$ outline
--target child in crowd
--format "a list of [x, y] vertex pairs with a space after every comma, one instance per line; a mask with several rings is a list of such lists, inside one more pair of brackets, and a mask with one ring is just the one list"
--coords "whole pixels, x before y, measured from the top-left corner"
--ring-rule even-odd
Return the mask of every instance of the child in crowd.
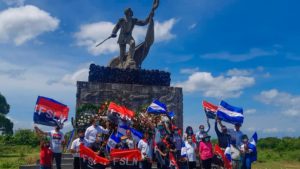
[[51, 169], [52, 167], [52, 158], [53, 154], [50, 148], [50, 138], [46, 137], [42, 140], [41, 139], [40, 146], [40, 169]]

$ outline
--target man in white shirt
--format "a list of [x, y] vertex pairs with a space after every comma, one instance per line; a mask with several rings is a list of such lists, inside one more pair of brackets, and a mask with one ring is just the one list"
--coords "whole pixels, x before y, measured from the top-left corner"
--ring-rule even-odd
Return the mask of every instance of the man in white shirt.
[[78, 129], [77, 132], [78, 134], [78, 138], [76, 139], [72, 142], [70, 151], [72, 154], [74, 159], [73, 162], [73, 168], [76, 169], [81, 169], [79, 168], [83, 169], [85, 168], [84, 165], [83, 160], [84, 159], [80, 158], [79, 148], [82, 143], [85, 146], [89, 146], [88, 142], [87, 141], [84, 137], [84, 131], [85, 133], [84, 129]]
[[36, 126], [34, 127], [37, 133], [42, 134], [48, 136], [50, 136], [50, 144], [51, 150], [53, 153], [53, 158], [54, 158], [56, 163], [56, 167], [57, 169], [61, 169], [61, 163], [63, 147], [62, 146], [65, 142], [64, 138], [64, 134], [60, 131], [60, 127], [58, 126], [56, 126], [54, 130], [47, 132], [45, 132], [40, 129]]
[[107, 129], [106, 129], [103, 127], [97, 124], [97, 121], [95, 117], [94, 119], [92, 119], [91, 123], [92, 125], [86, 129], [85, 134], [85, 138], [88, 142], [91, 147], [94, 143], [100, 143], [100, 141], [103, 141], [98, 138], [98, 134], [108, 134], [109, 132], [109, 125], [107, 122], [106, 125]]
[[152, 158], [153, 150], [152, 152], [153, 147], [153, 143], [151, 139], [149, 139], [149, 133], [145, 132], [143, 136], [144, 138], [139, 141], [138, 145], [138, 149], [140, 149], [142, 157], [141, 168], [142, 169], [151, 169], [152, 167]]

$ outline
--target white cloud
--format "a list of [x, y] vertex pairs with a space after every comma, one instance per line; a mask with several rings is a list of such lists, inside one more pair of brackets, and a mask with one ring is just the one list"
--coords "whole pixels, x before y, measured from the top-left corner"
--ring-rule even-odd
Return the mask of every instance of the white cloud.
[[16, 44], [16, 45], [20, 45], [36, 37], [45, 32], [53, 31], [57, 28], [59, 24], [59, 20], [53, 17], [47, 12], [42, 10], [35, 6], [29, 5], [18, 7], [13, 8], [9, 8], [5, 10], [0, 12], [0, 25], [2, 25], [0, 28], [0, 43], [8, 43], [12, 42]]
[[283, 115], [294, 117], [300, 116], [300, 96], [298, 95], [293, 95], [289, 93], [283, 92], [281, 92], [276, 89], [270, 89], [272, 90], [263, 91], [257, 96], [256, 97], [257, 100], [268, 105], [272, 105], [277, 107], [277, 108], [281, 109]]
[[229, 77], [223, 76], [218, 76], [214, 77], [211, 73], [207, 72], [196, 72], [192, 74], [191, 74], [186, 81], [177, 83], [176, 86], [183, 87], [183, 90], [190, 93], [193, 92], [202, 92], [203, 95], [207, 97], [224, 98], [234, 98], [238, 97], [242, 94], [242, 90], [255, 84], [255, 80], [253, 77], [239, 76], [233, 76]]
[[8, 5], [10, 5], [23, 6], [24, 4], [25, 0], [1, 0]]
[[188, 28], [188, 30], [192, 30], [192, 29], [196, 28], [197, 24], [198, 23], [195, 23], [191, 24]]
[[199, 68], [197, 67], [195, 68], [186, 68], [180, 69], [180, 73], [183, 74], [192, 74], [199, 71]]
[[[114, 53], [118, 52], [119, 48], [117, 42], [117, 38], [108, 40], [100, 46], [96, 48], [96, 44], [100, 42], [110, 36], [115, 24], [111, 22], [106, 22], [103, 21], [99, 22], [89, 24], [82, 25], [79, 32], [75, 33], [76, 43], [78, 46], [82, 46], [87, 48], [88, 52], [92, 54], [92, 55], [96, 55]], [[163, 22], [155, 22], [155, 41], [158, 42], [167, 41], [176, 37], [171, 31], [173, 27], [177, 20], [173, 18]], [[135, 39], [137, 44], [143, 40], [146, 34], [147, 27], [142, 27], [136, 26], [133, 32], [133, 36]]]
[[78, 70], [71, 74], [67, 74], [63, 76], [62, 80], [60, 82], [67, 85], [76, 85], [76, 82], [79, 81], [88, 81], [88, 77], [89, 69], [87, 68], [82, 68]]
[[252, 74], [252, 71], [251, 70], [241, 69], [233, 68], [235, 69], [231, 69], [227, 71], [227, 75], [230, 76], [248, 76]]
[[258, 111], [255, 109], [247, 109], [246, 111], [245, 109], [245, 114], [252, 115], [250, 114], [254, 114]]
[[257, 48], [253, 48], [246, 52], [247, 53], [234, 54], [226, 51], [222, 52], [214, 53], [210, 53], [201, 55], [202, 58], [211, 59], [216, 59], [227, 60], [235, 62], [237, 62], [249, 60], [258, 57], [265, 56], [269, 56], [276, 55], [278, 52], [276, 50], [272, 50], [270, 51], [262, 49]]

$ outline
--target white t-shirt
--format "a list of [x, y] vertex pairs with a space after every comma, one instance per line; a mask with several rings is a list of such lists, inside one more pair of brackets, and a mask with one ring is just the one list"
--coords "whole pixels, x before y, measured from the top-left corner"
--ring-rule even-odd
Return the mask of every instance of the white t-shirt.
[[95, 142], [98, 134], [108, 134], [109, 132], [109, 130], [104, 128], [101, 126], [97, 125], [96, 127], [93, 125], [87, 128], [85, 133], [85, 137], [90, 144]]
[[236, 140], [236, 144], [238, 148], [239, 147], [242, 145], [242, 139], [243, 133], [241, 131], [237, 131], [234, 129], [228, 129], [228, 131], [227, 131], [230, 136], [231, 136], [231, 140]]
[[133, 140], [129, 139], [126, 140], [126, 141], [129, 148], [130, 149], [134, 149], [134, 148], [135, 144], [134, 146], [135, 142]]
[[240, 160], [240, 156], [241, 154], [238, 148], [234, 147], [235, 146], [230, 145], [231, 157], [233, 160]]
[[[196, 145], [195, 143], [191, 143], [191, 144], [186, 141], [185, 144], [185, 148], [188, 159], [190, 162], [195, 161], [196, 161], [196, 154], [195, 149], [196, 151]], [[184, 153], [183, 151], [182, 154]]]
[[150, 141], [148, 145], [148, 142], [147, 142], [142, 139], [141, 139], [138, 144], [138, 149], [142, 150], [141, 151], [142, 159], [146, 158], [145, 157], [144, 153], [145, 155], [146, 153], [147, 158], [153, 159], [152, 158], [152, 145]]
[[53, 131], [47, 132], [50, 137], [50, 146], [53, 153], [61, 153], [62, 151], [62, 143], [64, 140], [64, 135], [61, 131], [57, 132], [55, 130], [51, 130]]
[[[75, 152], [79, 152], [79, 147], [81, 144], [82, 142], [84, 145], [85, 146], [89, 146], [88, 142], [85, 138], [81, 140], [82, 139], [78, 138], [74, 140], [71, 145], [71, 149], [77, 151]], [[80, 154], [78, 153], [73, 153], [73, 155], [72, 153], [73, 157], [80, 157]]]

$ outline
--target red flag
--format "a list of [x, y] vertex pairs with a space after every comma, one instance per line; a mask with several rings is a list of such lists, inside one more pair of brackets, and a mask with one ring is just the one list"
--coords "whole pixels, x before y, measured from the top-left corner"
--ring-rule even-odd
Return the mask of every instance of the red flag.
[[49, 126], [54, 126], [59, 125], [66, 121], [67, 121], [68, 117], [69, 110], [68, 106], [65, 105], [53, 99], [41, 96], [39, 96], [36, 103], [34, 115], [34, 122], [38, 124], [41, 124]]
[[123, 150], [116, 149], [112, 149], [110, 154], [111, 160], [116, 161], [120, 161], [121, 159], [125, 159], [127, 161], [141, 161], [142, 159], [141, 153], [139, 149]]
[[112, 102], [111, 101], [108, 107], [108, 110], [112, 112], [118, 113], [119, 114], [121, 118], [125, 118], [132, 119], [134, 116], [134, 112], [131, 110], [130, 110], [124, 106], [117, 105], [116, 103]]
[[179, 167], [173, 154], [173, 153], [170, 152], [169, 155], [170, 162], [173, 167], [174, 165], [176, 169], [179, 169]]
[[230, 162], [226, 157], [224, 151], [219, 147], [220, 146], [216, 144], [214, 150], [215, 148], [215, 153], [220, 156], [221, 156], [224, 163], [224, 167], [227, 169], [232, 169], [232, 166]]
[[109, 164], [109, 160], [105, 158], [99, 156], [94, 152], [90, 149], [82, 144], [80, 146], [80, 156], [85, 159], [86, 159], [90, 162], [94, 164], [98, 164], [107, 165]]
[[218, 111], [218, 106], [214, 105], [213, 104], [206, 101], [204, 101], [203, 100], [202, 105], [206, 114], [208, 118], [210, 118], [214, 119], [216, 115], [217, 109]]

